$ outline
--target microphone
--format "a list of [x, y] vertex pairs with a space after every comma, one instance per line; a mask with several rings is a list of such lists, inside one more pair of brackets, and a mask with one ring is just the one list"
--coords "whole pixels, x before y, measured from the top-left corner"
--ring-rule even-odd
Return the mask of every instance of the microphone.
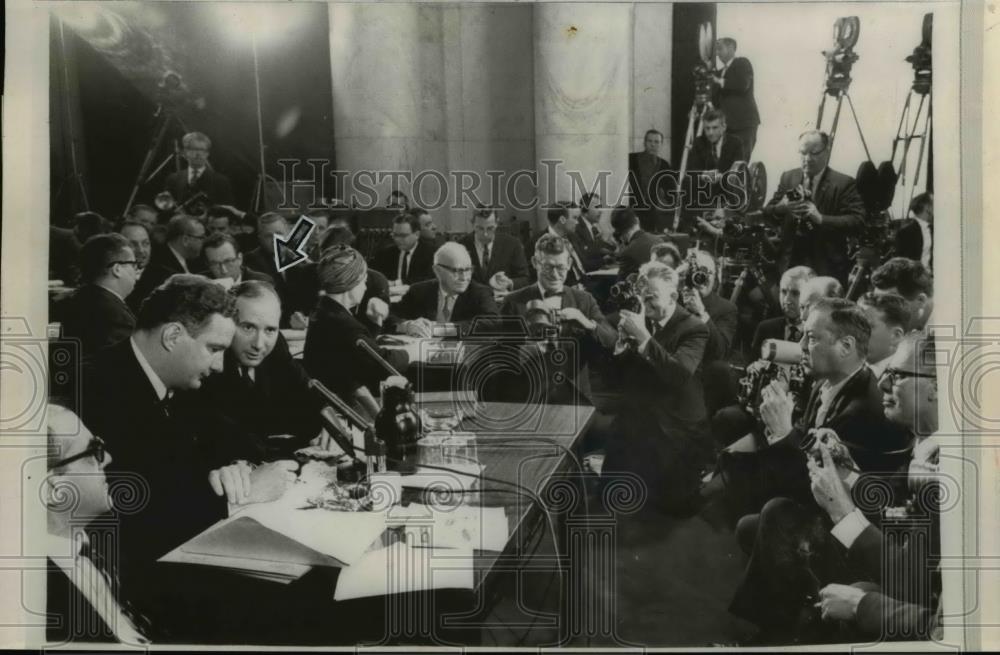
[[315, 379], [310, 379], [308, 383], [309, 388], [320, 394], [331, 406], [342, 414], [353, 425], [359, 429], [366, 430], [372, 427], [372, 424], [359, 415], [356, 411], [319, 381]]
[[403, 377], [401, 373], [399, 372], [374, 349], [369, 344], [363, 337], [356, 340], [355, 345], [367, 353], [371, 357], [391, 376], [396, 376]]
[[351, 436], [348, 431], [348, 429], [330, 406], [325, 406], [320, 414], [324, 427], [331, 437], [344, 452], [352, 458], [356, 457], [355, 447]]

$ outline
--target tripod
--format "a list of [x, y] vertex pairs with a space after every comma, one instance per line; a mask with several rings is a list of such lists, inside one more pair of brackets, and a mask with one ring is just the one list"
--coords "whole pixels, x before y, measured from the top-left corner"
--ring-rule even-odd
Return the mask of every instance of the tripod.
[[79, 170], [76, 145], [77, 140], [71, 111], [69, 107], [70, 87], [68, 65], [70, 59], [67, 55], [67, 48], [64, 23], [59, 20], [59, 35], [62, 58], [62, 65], [63, 101], [65, 108], [66, 129], [68, 138], [70, 165], [70, 175], [62, 181], [54, 196], [53, 205], [60, 198], [67, 183], [72, 183], [78, 193], [84, 211], [89, 211], [90, 207], [82, 172]]
[[695, 138], [703, 133], [703, 123], [702, 119], [705, 113], [713, 107], [707, 97], [696, 95], [694, 104], [689, 112], [689, 118], [684, 147], [682, 154], [677, 186], [677, 206], [675, 207], [673, 220], [670, 232], [677, 232], [683, 208], [683, 188], [686, 175], [690, 152], [693, 147]]
[[[913, 141], [920, 140], [920, 145], [916, 163], [916, 169], [912, 177], [909, 196], [899, 215], [904, 215], [912, 199], [919, 181], [925, 151], [929, 142], [932, 116], [932, 57], [931, 50], [932, 14], [926, 14], [923, 20], [922, 33], [923, 41], [906, 60], [910, 62], [914, 69], [914, 81], [904, 104], [893, 145], [891, 161], [895, 167], [898, 146], [902, 143], [901, 159], [897, 168], [899, 180], [905, 189], [909, 150]], [[912, 118], [912, 123], [908, 122], [913, 95], [918, 95], [920, 99]], [[918, 131], [923, 113], [922, 128]]]
[[176, 109], [163, 98], [158, 106], [154, 115], [156, 122], [152, 140], [141, 165], [122, 215], [127, 215], [132, 206], [141, 187], [149, 183], [173, 159], [176, 171], [180, 171], [180, 151], [175, 139], [173, 152], [169, 153], [154, 170], [150, 171], [154, 161], [160, 152], [167, 137], [171, 130], [178, 128], [183, 132], [187, 132], [186, 126], [176, 114]]
[[264, 141], [262, 115], [261, 87], [256, 30], [251, 30], [251, 43], [255, 89], [256, 116], [257, 120], [258, 136], [259, 173], [256, 180], [250, 206], [253, 213], [260, 213], [261, 206], [266, 200], [266, 187], [269, 182], [276, 188], [281, 190], [281, 185], [276, 179], [268, 174], [266, 169], [265, 154], [266, 146]]

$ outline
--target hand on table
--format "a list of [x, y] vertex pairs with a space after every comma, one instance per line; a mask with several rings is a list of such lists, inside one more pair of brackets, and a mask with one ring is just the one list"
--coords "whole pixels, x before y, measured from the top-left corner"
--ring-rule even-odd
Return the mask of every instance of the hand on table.
[[294, 311], [289, 318], [289, 324], [291, 329], [302, 330], [308, 328], [308, 319], [301, 311]]
[[368, 303], [366, 310], [366, 314], [367, 318], [380, 327], [389, 314], [389, 308], [387, 303], [379, 298], [371, 298]]
[[251, 468], [247, 461], [239, 460], [233, 464], [211, 471], [209, 475], [209, 482], [214, 492], [219, 496], [225, 495], [229, 503], [236, 505], [245, 503], [249, 497], [252, 483], [250, 478]]
[[499, 271], [491, 277], [489, 282], [492, 288], [505, 291], [511, 289], [513, 285], [513, 281], [502, 271]]
[[821, 610], [821, 619], [828, 621], [839, 620], [850, 621], [856, 618], [858, 605], [866, 592], [862, 589], [852, 586], [840, 584], [829, 584], [820, 590], [820, 601], [814, 605]]
[[403, 322], [400, 326], [401, 331], [407, 335], [422, 338], [432, 338], [434, 322], [424, 317], [419, 318]]
[[231, 505], [241, 505], [250, 503], [267, 502], [279, 498], [285, 491], [290, 483], [295, 480], [298, 463], [288, 460], [266, 463], [254, 468], [241, 459], [233, 464], [209, 472], [209, 481], [214, 492], [220, 496], [225, 495]]

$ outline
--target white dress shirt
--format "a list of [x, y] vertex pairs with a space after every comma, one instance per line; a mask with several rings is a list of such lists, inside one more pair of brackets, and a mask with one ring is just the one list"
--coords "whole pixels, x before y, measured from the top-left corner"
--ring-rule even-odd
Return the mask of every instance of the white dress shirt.
[[932, 239], [929, 222], [915, 216], [915, 219], [920, 228], [922, 236], [922, 244], [921, 263], [930, 270], [930, 263], [932, 248]]
[[170, 395], [169, 390], [148, 362], [139, 348], [134, 338], [130, 338], [130, 344], [141, 368], [147, 377], [153, 387], [158, 399], [162, 401]]
[[865, 365], [864, 364], [838, 383], [831, 386], [828, 381], [824, 381], [820, 391], [820, 405], [818, 409], [813, 427], [818, 427], [823, 425], [828, 411], [833, 401], [849, 380], [853, 378]]
[[190, 272], [187, 265], [185, 258], [178, 253], [173, 247], [168, 245], [168, 248], [170, 251], [181, 265], [182, 269], [186, 274]]

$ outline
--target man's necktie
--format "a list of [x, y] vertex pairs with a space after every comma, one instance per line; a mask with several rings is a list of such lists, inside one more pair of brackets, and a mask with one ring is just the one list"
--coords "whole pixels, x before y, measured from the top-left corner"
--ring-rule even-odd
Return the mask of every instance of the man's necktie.
[[592, 225], [590, 231], [592, 238], [595, 243], [599, 241], [601, 237], [599, 228], [595, 225]]
[[439, 315], [439, 322], [443, 322], [445, 323], [450, 322], [456, 297], [453, 295], [446, 295]]
[[411, 251], [404, 251], [406, 252], [401, 252], [398, 269], [397, 278], [398, 280], [403, 281], [407, 279], [409, 259]]
[[801, 341], [802, 335], [800, 328], [796, 325], [790, 325], [792, 324], [786, 326], [786, 333], [788, 341], [797, 342]]
[[240, 369], [242, 379], [244, 383], [247, 387], [252, 389], [254, 385], [254, 380], [250, 373], [249, 367], [241, 366]]
[[491, 252], [490, 254], [491, 246], [486, 244], [483, 248], [483, 256], [482, 267], [484, 272], [488, 271], [489, 269], [491, 257]]

